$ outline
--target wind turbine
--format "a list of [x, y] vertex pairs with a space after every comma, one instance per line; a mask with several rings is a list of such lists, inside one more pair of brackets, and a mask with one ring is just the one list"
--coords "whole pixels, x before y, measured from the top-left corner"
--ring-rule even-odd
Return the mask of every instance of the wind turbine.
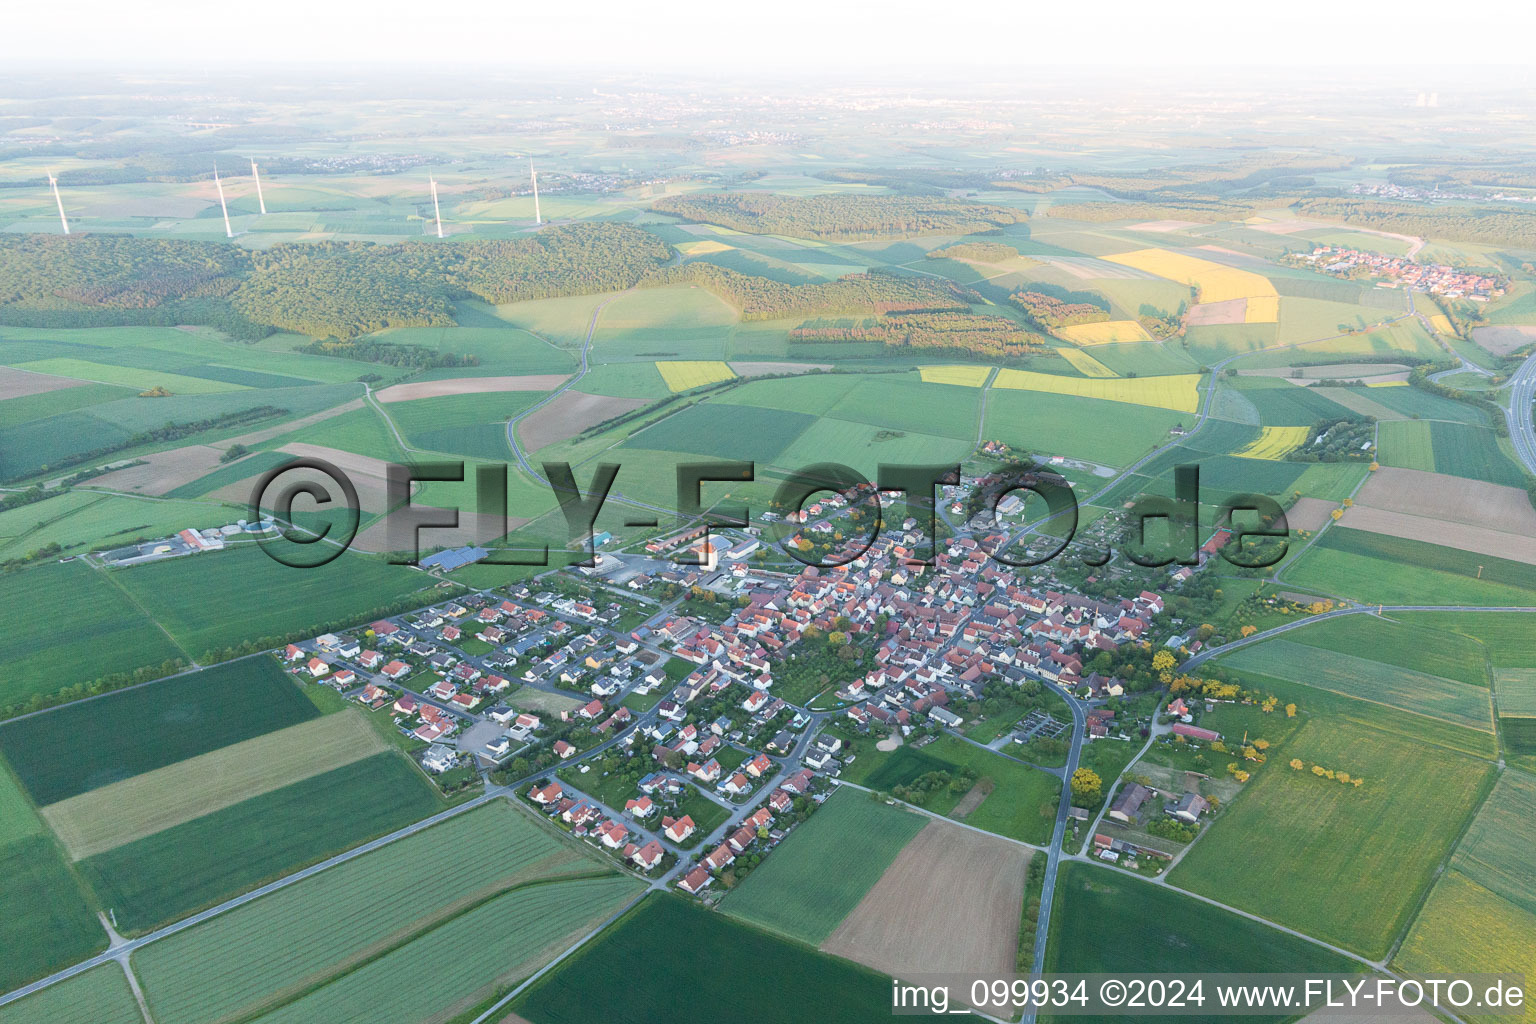
[[64, 209], [56, 178], [50, 171], [48, 175], [50, 185], [56, 202], [64, 234], [70, 234], [70, 229]]
[[252, 174], [255, 181], [260, 211], [261, 215], [266, 215], [266, 211], [259, 173], [256, 161], [252, 158], [250, 162]]
[[437, 237], [441, 239], [444, 237], [435, 177], [429, 177], [436, 224]]
[[216, 166], [215, 164], [214, 173], [214, 177], [221, 205], [227, 238], [233, 239], [234, 235], [230, 223], [225, 196]]
[[541, 225], [542, 221], [540, 211], [538, 187], [536, 171], [533, 164], [532, 158], [530, 156], [530, 172], [535, 212], [535, 221], [536, 225]]

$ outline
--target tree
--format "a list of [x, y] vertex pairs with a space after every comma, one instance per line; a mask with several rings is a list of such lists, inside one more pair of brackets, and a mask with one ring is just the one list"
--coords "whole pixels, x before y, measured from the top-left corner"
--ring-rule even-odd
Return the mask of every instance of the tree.
[[1290, 762], [1290, 767], [1295, 770], [1299, 771], [1304, 769], [1305, 766], [1303, 761], [1298, 758], [1293, 758]]
[[1241, 637], [1246, 638], [1257, 632], [1257, 627], [1251, 624], [1248, 624], [1241, 627], [1240, 632]]
[[1297, 711], [1297, 705], [1294, 703], [1288, 703], [1285, 708], [1285, 713], [1288, 718], [1294, 718]]
[[1165, 649], [1157, 652], [1152, 659], [1152, 667], [1154, 671], [1161, 672], [1167, 672], [1175, 667], [1177, 660], [1173, 653]]
[[1078, 768], [1073, 773], [1070, 783], [1074, 800], [1081, 804], [1093, 805], [1098, 803], [1102, 795], [1102, 780], [1097, 773], [1087, 768]]

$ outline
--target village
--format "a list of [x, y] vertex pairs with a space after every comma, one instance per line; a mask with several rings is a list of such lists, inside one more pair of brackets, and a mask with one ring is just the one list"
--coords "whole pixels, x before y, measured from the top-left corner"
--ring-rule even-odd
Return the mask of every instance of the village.
[[1443, 264], [1423, 264], [1412, 259], [1330, 245], [1317, 245], [1309, 254], [1293, 254], [1290, 258], [1299, 264], [1313, 270], [1341, 277], [1374, 279], [1378, 287], [1394, 288], [1477, 302], [1485, 302], [1504, 295], [1505, 283], [1496, 276], [1462, 270]]
[[[849, 499], [833, 495], [787, 518], [844, 564], [788, 569], [764, 564], [757, 531], [690, 528], [647, 541], [633, 553], [599, 551], [589, 564], [292, 645], [280, 655], [291, 671], [389, 718], [422, 767], [448, 789], [487, 779], [511, 786], [529, 808], [658, 884], [701, 895], [729, 870], [734, 884], [837, 787], [854, 742], [921, 745], [945, 732], [1010, 757], [1040, 741], [1079, 745], [1147, 730], [1108, 707], [1126, 695], [1122, 681], [1084, 668], [1094, 654], [1127, 646], [1192, 644], [1165, 615], [1164, 598], [1151, 590], [1109, 601], [1053, 588], [1050, 572], [1028, 574], [987, 557], [1016, 528], [1002, 521], [969, 524], [938, 539], [930, 566], [920, 556], [921, 534], [910, 517], [869, 544], [826, 542], [833, 521], [852, 512]], [[866, 669], [814, 693], [786, 691], [780, 683], [805, 646], [846, 645], [867, 653]], [[1000, 690], [1054, 693], [1055, 708], [1033, 706], [984, 744], [965, 736], [965, 709]], [[1133, 821], [1149, 793], [1133, 785], [1120, 791], [1107, 821]], [[1198, 796], [1169, 803], [1169, 820], [1194, 821], [1208, 808]], [[1106, 856], [1135, 855], [1137, 845], [1117, 838]], [[1201, 550], [1202, 563], [1227, 539], [1218, 533]], [[1190, 578], [1186, 566], [1166, 576], [1170, 587]], [[600, 549], [613, 538], [589, 538]]]

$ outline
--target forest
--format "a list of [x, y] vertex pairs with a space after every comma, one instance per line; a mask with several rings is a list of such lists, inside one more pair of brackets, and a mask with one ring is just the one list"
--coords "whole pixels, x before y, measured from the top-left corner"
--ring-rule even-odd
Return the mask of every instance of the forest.
[[690, 282], [709, 289], [740, 310], [745, 321], [832, 314], [881, 314], [903, 312], [962, 312], [970, 307], [959, 287], [929, 278], [910, 277], [878, 272], [849, 275], [832, 281], [794, 285], [762, 277], [746, 275], [708, 263], [696, 262], [652, 276], [646, 283], [655, 284]]
[[1510, 245], [1526, 249], [1536, 249], [1536, 212], [1511, 206], [1454, 206], [1432, 207], [1380, 201], [1337, 198], [1301, 200], [1296, 206], [1299, 216], [1321, 219], [1341, 220], [1347, 224], [1396, 233], [1439, 238], [1448, 240]]
[[1046, 351], [1035, 337], [1008, 318], [967, 312], [891, 314], [852, 326], [805, 324], [789, 332], [790, 341], [812, 343], [879, 342], [888, 346], [941, 350], [991, 359], [1021, 358]]
[[707, 223], [747, 232], [829, 240], [854, 240], [927, 233], [982, 233], [1027, 220], [1024, 211], [952, 198], [893, 195], [874, 196], [839, 194], [802, 197], [762, 193], [695, 193], [663, 197], [655, 202], [651, 209], [689, 221]]
[[1030, 264], [1039, 262], [1023, 256], [1013, 247], [1000, 243], [980, 241], [971, 241], [960, 243], [926, 253], [927, 258], [998, 263], [1010, 260], [1021, 260]]
[[1069, 326], [1106, 321], [1110, 319], [1110, 315], [1105, 309], [1088, 302], [1067, 302], [1047, 294], [1033, 291], [1018, 291], [1009, 296], [1010, 301], [1024, 313], [1025, 317], [1042, 330], [1050, 331]]
[[552, 226], [533, 237], [509, 240], [468, 240], [445, 245], [424, 241], [384, 244], [365, 242], [294, 243], [253, 251], [220, 243], [101, 234], [0, 236], [0, 321], [28, 326], [98, 326], [108, 310], [107, 322], [206, 323], [245, 338], [280, 329], [319, 338], [348, 339], [390, 327], [452, 326], [452, 299], [473, 296], [495, 303], [623, 289], [667, 264], [672, 249], [652, 235], [630, 225], [598, 222]]

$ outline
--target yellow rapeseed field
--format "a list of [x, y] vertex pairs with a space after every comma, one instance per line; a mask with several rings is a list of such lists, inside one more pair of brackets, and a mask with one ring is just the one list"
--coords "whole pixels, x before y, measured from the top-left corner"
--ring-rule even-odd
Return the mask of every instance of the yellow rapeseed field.
[[987, 366], [961, 365], [933, 365], [919, 367], [921, 380], [926, 383], [934, 383], [970, 387], [982, 387], [992, 369]]
[[1133, 378], [1087, 379], [1004, 368], [999, 370], [993, 386], [999, 388], [1042, 392], [1148, 406], [1189, 413], [1198, 412], [1200, 398], [1198, 388], [1200, 374], [1189, 374]]
[[1279, 295], [1273, 296], [1253, 296], [1248, 298], [1245, 314], [1244, 323], [1277, 323], [1279, 319]]
[[1073, 349], [1063, 349], [1056, 350], [1065, 360], [1081, 373], [1088, 377], [1095, 378], [1110, 378], [1118, 376], [1115, 372], [1088, 353]]
[[1408, 381], [1404, 380], [1392, 380], [1390, 381], [1382, 381], [1368, 382], [1366, 386], [1370, 388], [1397, 387], [1408, 386]]
[[1454, 335], [1455, 331], [1454, 327], [1446, 314], [1434, 314], [1429, 317], [1430, 324], [1437, 332], [1447, 335]]
[[1275, 461], [1283, 460], [1288, 453], [1307, 440], [1308, 428], [1304, 426], [1266, 426], [1261, 428], [1261, 436], [1244, 449], [1234, 453], [1237, 457]]
[[656, 366], [671, 391], [678, 392], [733, 378], [737, 376], [724, 361], [657, 361]]
[[1278, 294], [1269, 280], [1261, 275], [1229, 267], [1203, 259], [1167, 250], [1152, 248], [1103, 257], [1110, 261], [1138, 269], [1197, 288], [1200, 303], [1211, 303], [1243, 298], [1272, 297]]
[[1080, 346], [1134, 342], [1144, 342], [1154, 340], [1138, 321], [1126, 320], [1111, 320], [1100, 322], [1075, 325], [1059, 328], [1057, 332], [1062, 338]]

